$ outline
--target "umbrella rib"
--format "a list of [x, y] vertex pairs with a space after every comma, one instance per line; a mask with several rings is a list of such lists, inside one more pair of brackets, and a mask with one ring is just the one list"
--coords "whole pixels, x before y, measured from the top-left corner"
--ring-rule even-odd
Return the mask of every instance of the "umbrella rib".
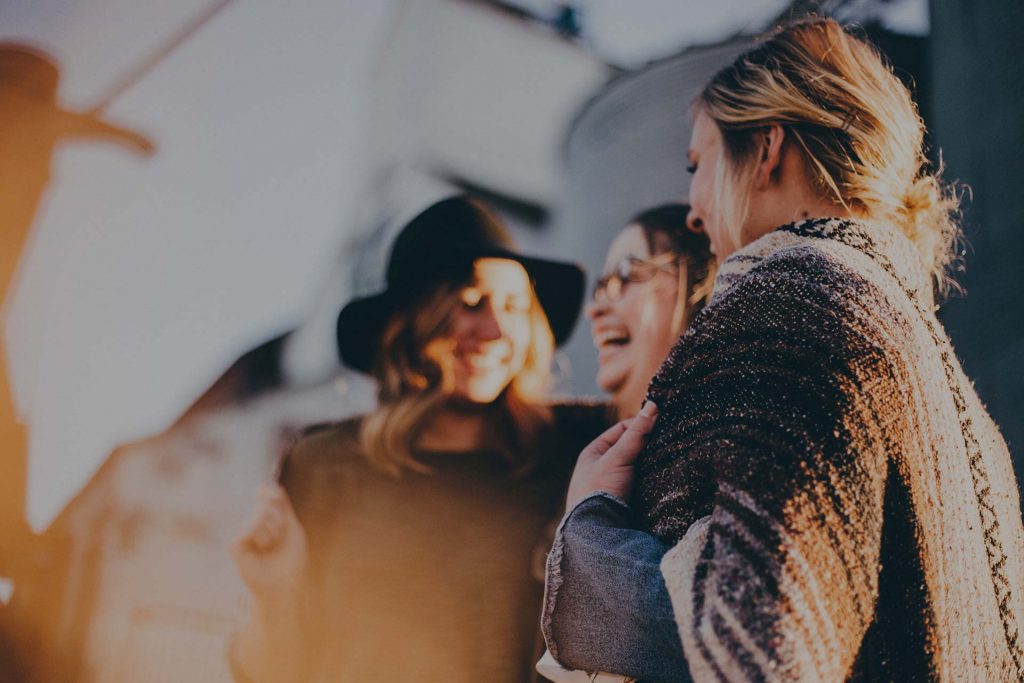
[[177, 49], [231, 3], [234, 0], [217, 0], [204, 11], [161, 44], [137, 65], [125, 73], [120, 79], [116, 80], [106, 93], [88, 112], [92, 115], [97, 116], [106, 110], [117, 97], [144, 78], [148, 73]]

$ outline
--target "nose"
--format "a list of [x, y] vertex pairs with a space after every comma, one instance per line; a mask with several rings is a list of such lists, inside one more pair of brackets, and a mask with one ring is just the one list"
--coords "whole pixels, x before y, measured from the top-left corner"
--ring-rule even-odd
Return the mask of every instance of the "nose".
[[686, 224], [688, 229], [693, 232], [698, 234], [704, 231], [703, 221], [702, 220], [692, 207], [691, 207], [687, 214]]
[[598, 296], [588, 301], [585, 307], [585, 315], [589, 320], [594, 321], [603, 315], [607, 314], [610, 309], [610, 305], [607, 296]]

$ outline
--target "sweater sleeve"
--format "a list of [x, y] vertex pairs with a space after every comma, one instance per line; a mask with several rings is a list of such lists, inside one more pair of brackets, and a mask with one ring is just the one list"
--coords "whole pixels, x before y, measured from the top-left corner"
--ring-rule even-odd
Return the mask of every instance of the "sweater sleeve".
[[650, 682], [683, 683], [689, 680], [675, 624], [672, 606], [659, 569], [660, 562], [667, 549], [657, 538], [632, 527], [632, 513], [626, 502], [600, 491], [583, 500], [567, 513], [559, 527], [547, 565], [545, 595], [542, 617], [542, 631], [549, 650], [557, 662], [570, 669], [613, 672]]
[[[849, 298], [835, 296], [843, 288], [857, 295], [858, 282], [827, 279], [828, 268], [805, 260], [796, 264], [774, 264], [747, 278], [727, 298], [708, 309], [684, 344], [677, 346], [651, 392], [662, 408], [660, 432], [652, 436], [661, 456], [646, 463], [652, 526], [674, 546], [660, 562], [690, 671], [695, 680], [764, 681], [840, 681], [846, 678], [872, 619], [877, 598], [888, 434], [901, 410], [894, 400], [892, 370], [873, 331], [859, 324]], [[708, 515], [677, 511], [672, 485], [695, 463], [701, 463], [710, 480]]]

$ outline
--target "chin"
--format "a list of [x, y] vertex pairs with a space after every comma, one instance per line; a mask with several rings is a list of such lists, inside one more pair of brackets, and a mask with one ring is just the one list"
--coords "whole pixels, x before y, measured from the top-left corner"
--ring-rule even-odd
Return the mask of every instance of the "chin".
[[497, 400], [505, 389], [509, 386], [510, 382], [506, 377], [491, 379], [483, 379], [472, 382], [455, 393], [460, 398], [470, 403], [483, 405], [492, 403]]
[[597, 386], [606, 393], [613, 396], [625, 386], [629, 377], [629, 373], [625, 369], [621, 369], [599, 366], [595, 379]]

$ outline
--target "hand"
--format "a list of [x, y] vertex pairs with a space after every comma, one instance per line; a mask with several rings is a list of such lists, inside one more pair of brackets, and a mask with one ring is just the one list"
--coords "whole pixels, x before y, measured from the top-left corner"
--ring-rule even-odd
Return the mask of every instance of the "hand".
[[645, 436], [651, 431], [657, 416], [657, 406], [648, 400], [637, 415], [630, 419], [621, 421], [607, 430], [580, 452], [570, 483], [567, 498], [567, 510], [572, 508], [581, 500], [596, 491], [602, 490], [624, 499], [629, 497], [633, 480], [633, 464], [643, 444]]
[[293, 509], [286, 493], [279, 485], [261, 488], [257, 507], [252, 518], [233, 548], [234, 560], [242, 577], [258, 604], [265, 606], [275, 604], [288, 605], [294, 610], [308, 563], [308, 551], [306, 534]]

